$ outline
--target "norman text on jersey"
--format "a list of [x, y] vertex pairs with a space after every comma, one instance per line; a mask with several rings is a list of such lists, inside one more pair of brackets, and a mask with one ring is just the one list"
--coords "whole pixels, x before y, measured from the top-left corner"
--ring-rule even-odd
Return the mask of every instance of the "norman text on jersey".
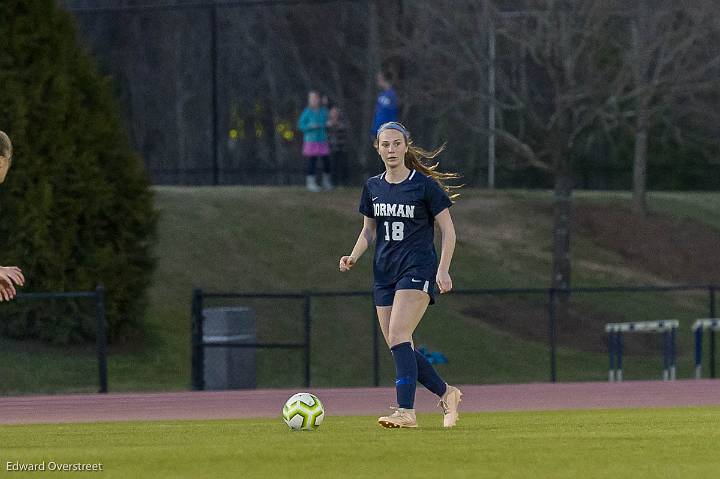
[[414, 218], [415, 205], [396, 204], [378, 203], [373, 204], [374, 214], [375, 217], [382, 216], [380, 217], [391, 216], [409, 218]]

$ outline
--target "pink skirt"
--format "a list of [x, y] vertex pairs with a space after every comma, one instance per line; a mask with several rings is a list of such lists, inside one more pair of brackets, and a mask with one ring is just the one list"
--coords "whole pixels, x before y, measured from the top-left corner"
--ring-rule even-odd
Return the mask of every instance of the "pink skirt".
[[302, 155], [307, 157], [318, 156], [326, 156], [330, 155], [330, 150], [329, 145], [327, 141], [323, 141], [321, 142], [306, 142], [303, 144]]

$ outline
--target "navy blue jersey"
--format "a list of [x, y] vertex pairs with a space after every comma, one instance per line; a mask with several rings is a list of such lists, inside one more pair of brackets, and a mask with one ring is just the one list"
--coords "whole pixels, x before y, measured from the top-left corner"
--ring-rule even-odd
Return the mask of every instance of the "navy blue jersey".
[[385, 180], [385, 173], [369, 178], [363, 189], [359, 209], [362, 214], [376, 220], [376, 246], [374, 260], [374, 284], [384, 285], [393, 284], [403, 277], [411, 275], [428, 280], [434, 281], [437, 269], [437, 256], [434, 245], [434, 217], [453, 204], [444, 190], [434, 179], [412, 169], [407, 178], [396, 185]]

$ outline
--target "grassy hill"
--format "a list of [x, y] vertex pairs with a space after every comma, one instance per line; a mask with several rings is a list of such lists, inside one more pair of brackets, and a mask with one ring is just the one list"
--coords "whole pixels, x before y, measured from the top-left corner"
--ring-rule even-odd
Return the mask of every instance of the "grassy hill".
[[[193, 286], [212, 291], [370, 290], [372, 254], [367, 254], [349, 275], [337, 272], [337, 259], [351, 250], [363, 221], [357, 210], [358, 189], [339, 189], [327, 194], [312, 194], [298, 188], [226, 187], [212, 188], [156, 187], [156, 205], [161, 214], [157, 248], [158, 268], [152, 278], [145, 336], [134, 343], [112, 346], [109, 364], [110, 391], [186, 389], [190, 381], [190, 301]], [[653, 215], [642, 221], [630, 215], [628, 193], [580, 192], [575, 195], [575, 225], [573, 241], [573, 284], [578, 286], [720, 282], [720, 193], [652, 193], [649, 200]], [[430, 308], [416, 335], [416, 343], [446, 354], [450, 363], [439, 367], [450, 382], [515, 382], [548, 380], [546, 298], [538, 296], [482, 297], [447, 295]], [[543, 191], [488, 191], [467, 189], [452, 210], [459, 239], [451, 272], [456, 288], [543, 287], [549, 283], [552, 193]], [[560, 381], [605, 379], [607, 365], [602, 326], [607, 321], [677, 318], [682, 321], [680, 376], [690, 376], [692, 351], [689, 324], [694, 318], [707, 316], [707, 295], [696, 293], [638, 293], [597, 295], [579, 294], [572, 297], [570, 322], [559, 325], [558, 377]], [[371, 383], [372, 308], [370, 298], [318, 299], [313, 306], [313, 385], [361, 386]], [[97, 370], [91, 347], [55, 348], [32, 342], [1, 339], [0, 344], [0, 393], [95, 390]], [[302, 331], [300, 305], [297, 301], [218, 301], [207, 306], [238, 304], [256, 309], [259, 340], [298, 340]], [[258, 381], [261, 386], [302, 385], [302, 354], [272, 350], [258, 352]], [[658, 378], [660, 369], [659, 338], [647, 336], [627, 340], [626, 378]], [[389, 384], [394, 372], [389, 353], [382, 349], [382, 380]]]

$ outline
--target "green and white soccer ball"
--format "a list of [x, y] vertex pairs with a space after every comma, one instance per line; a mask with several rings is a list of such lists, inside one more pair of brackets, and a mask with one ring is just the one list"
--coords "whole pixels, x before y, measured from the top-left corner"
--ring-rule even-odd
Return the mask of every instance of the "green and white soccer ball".
[[283, 418], [286, 424], [293, 430], [312, 430], [318, 427], [322, 423], [325, 414], [323, 405], [315, 395], [306, 392], [302, 392], [292, 395], [286, 402], [283, 408]]

